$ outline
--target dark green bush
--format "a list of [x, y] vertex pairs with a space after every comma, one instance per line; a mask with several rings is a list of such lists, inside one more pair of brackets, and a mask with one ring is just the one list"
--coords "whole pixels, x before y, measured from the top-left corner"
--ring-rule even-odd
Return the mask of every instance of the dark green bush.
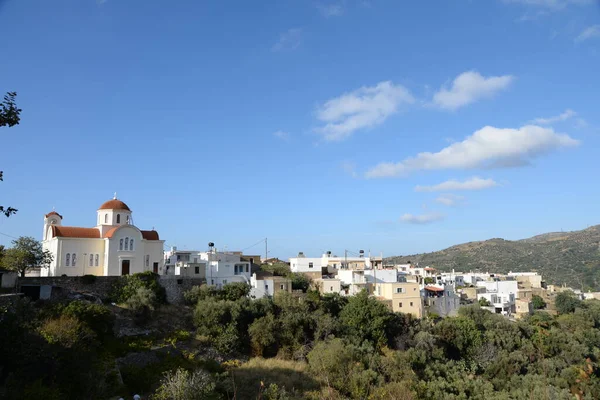
[[62, 311], [63, 315], [71, 316], [75, 317], [86, 325], [95, 332], [99, 340], [103, 341], [108, 337], [113, 336], [113, 327], [115, 320], [115, 316], [108, 307], [98, 304], [93, 304], [82, 301], [73, 301], [66, 306]]
[[111, 300], [117, 303], [124, 303], [137, 292], [140, 287], [144, 287], [149, 289], [155, 293], [157, 304], [167, 304], [165, 289], [159, 284], [159, 275], [149, 271], [148, 272], [138, 273], [131, 275], [123, 276], [112, 286], [110, 296]]

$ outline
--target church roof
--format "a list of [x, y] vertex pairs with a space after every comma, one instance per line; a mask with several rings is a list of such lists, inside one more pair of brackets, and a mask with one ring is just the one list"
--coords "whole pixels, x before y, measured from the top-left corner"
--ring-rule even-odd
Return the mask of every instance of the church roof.
[[145, 240], [160, 240], [158, 232], [154, 230], [141, 230], [142, 235]]
[[61, 219], [64, 217], [55, 211], [52, 211], [45, 215], [46, 219], [47, 218], [52, 215], [55, 215], [61, 218]]
[[[140, 231], [144, 240], [160, 240], [158, 232], [154, 230], [140, 230]], [[111, 238], [118, 229], [122, 227], [128, 225], [123, 225], [112, 228], [105, 233], [104, 238]]]
[[120, 200], [116, 199], [112, 199], [108, 201], [107, 201], [100, 206], [98, 210], [124, 210], [131, 211], [131, 210], [125, 203]]
[[71, 227], [65, 226], [58, 226], [52, 225], [52, 237], [62, 237], [85, 238], [101, 238], [100, 231], [96, 228]]

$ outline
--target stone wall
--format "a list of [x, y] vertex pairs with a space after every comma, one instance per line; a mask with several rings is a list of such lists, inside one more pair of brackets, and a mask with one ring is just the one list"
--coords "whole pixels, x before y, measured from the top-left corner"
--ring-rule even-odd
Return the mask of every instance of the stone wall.
[[183, 293], [194, 287], [206, 283], [206, 279], [196, 278], [189, 278], [171, 275], [161, 275], [159, 279], [160, 285], [165, 288], [168, 303], [179, 304], [183, 302]]
[[[120, 276], [97, 276], [93, 282], [90, 282], [83, 277], [27, 277], [18, 279], [17, 288], [20, 292], [22, 286], [52, 286], [51, 298], [58, 298], [71, 292], [91, 293], [97, 296], [104, 301], [108, 299], [110, 293], [114, 283], [119, 281]], [[200, 285], [206, 282], [204, 279], [192, 278], [164, 275], [159, 277], [159, 284], [165, 288], [168, 303], [178, 304], [183, 302], [183, 293], [196, 285]]]
[[87, 281], [88, 277], [64, 277], [27, 277], [18, 279], [18, 289], [20, 290], [22, 286], [52, 286], [52, 297], [60, 297], [61, 294], [73, 291], [76, 292], [93, 293], [103, 300], [107, 299], [114, 283], [121, 278], [117, 276], [97, 276], [93, 282]]

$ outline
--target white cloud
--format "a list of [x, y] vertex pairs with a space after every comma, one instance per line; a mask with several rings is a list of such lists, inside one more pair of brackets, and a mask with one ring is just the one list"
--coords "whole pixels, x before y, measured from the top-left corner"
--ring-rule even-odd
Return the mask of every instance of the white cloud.
[[438, 213], [429, 213], [417, 215], [407, 213], [400, 217], [401, 222], [413, 224], [425, 224], [430, 223], [444, 219], [446, 217], [442, 214]]
[[444, 194], [435, 199], [435, 201], [441, 204], [452, 207], [460, 205], [464, 202], [465, 198], [466, 197], [462, 196], [451, 194]]
[[288, 141], [290, 139], [291, 135], [289, 132], [279, 130], [273, 133], [274, 136], [282, 140]]
[[445, 87], [441, 87], [439, 91], [434, 94], [433, 101], [435, 105], [445, 109], [454, 110], [472, 103], [478, 100], [491, 97], [499, 91], [507, 88], [514, 79], [511, 75], [485, 77], [475, 71], [468, 71], [461, 74], [454, 79], [450, 88]]
[[551, 124], [557, 122], [561, 122], [571, 118], [577, 115], [577, 113], [571, 109], [567, 109], [562, 113], [558, 115], [546, 118], [537, 118], [532, 121], [533, 123], [540, 124]]
[[399, 176], [404, 175], [412, 171], [423, 170], [490, 168], [511, 167], [529, 164], [533, 158], [560, 148], [577, 146], [580, 142], [567, 135], [554, 132], [553, 128], [528, 125], [518, 129], [498, 128], [487, 126], [479, 130], [461, 142], [454, 143], [436, 153], [426, 152], [421, 153], [397, 163], [382, 163], [367, 171], [366, 178], [373, 178]]
[[414, 191], [421, 192], [452, 191], [455, 190], [480, 190], [494, 187], [499, 185], [492, 179], [483, 179], [478, 177], [474, 177], [465, 181], [449, 180], [436, 185], [428, 186], [416, 186]]
[[596, 38], [600, 38], [600, 24], [596, 25], [594, 25], [589, 27], [585, 29], [579, 34], [575, 40], [577, 42], [581, 42], [590, 39]]
[[298, 47], [302, 40], [302, 34], [303, 32], [301, 28], [293, 28], [281, 34], [278, 41], [273, 45], [272, 49], [273, 51], [292, 50]]
[[335, 4], [328, 4], [326, 5], [322, 4], [318, 4], [317, 7], [321, 14], [326, 17], [341, 16], [343, 13], [344, 9], [342, 4], [337, 3]]
[[587, 5], [592, 4], [594, 0], [504, 0], [505, 3], [517, 3], [530, 6], [537, 6], [550, 9], [555, 10], [563, 9], [569, 5]]
[[400, 104], [410, 104], [415, 101], [409, 90], [402, 86], [389, 81], [385, 81], [371, 87], [365, 87], [329, 100], [317, 108], [317, 117], [324, 125], [316, 129], [327, 141], [337, 141], [345, 139], [357, 130], [374, 127], [382, 123], [390, 116], [396, 113]]

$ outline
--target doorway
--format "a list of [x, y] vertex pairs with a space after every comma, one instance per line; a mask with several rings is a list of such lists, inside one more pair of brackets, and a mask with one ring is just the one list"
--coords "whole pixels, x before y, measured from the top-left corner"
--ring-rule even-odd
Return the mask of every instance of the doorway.
[[129, 275], [130, 271], [130, 260], [122, 260], [121, 276], [122, 275]]
[[158, 274], [159, 263], [158, 262], [154, 262], [153, 265], [153, 273]]

